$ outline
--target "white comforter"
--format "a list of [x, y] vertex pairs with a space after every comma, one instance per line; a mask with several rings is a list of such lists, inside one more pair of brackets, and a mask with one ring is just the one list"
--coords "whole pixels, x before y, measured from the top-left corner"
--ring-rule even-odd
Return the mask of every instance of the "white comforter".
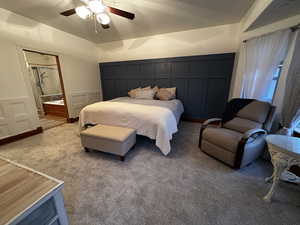
[[82, 109], [79, 122], [82, 129], [86, 123], [111, 125], [127, 127], [136, 129], [137, 134], [145, 136], [156, 140], [156, 147], [157, 145], [165, 156], [171, 151], [170, 142], [173, 134], [177, 132], [177, 124], [181, 115], [183, 112], [183, 104], [178, 100], [165, 101], [153, 100], [138, 100], [127, 97], [123, 97], [107, 101], [100, 102], [89, 105]]

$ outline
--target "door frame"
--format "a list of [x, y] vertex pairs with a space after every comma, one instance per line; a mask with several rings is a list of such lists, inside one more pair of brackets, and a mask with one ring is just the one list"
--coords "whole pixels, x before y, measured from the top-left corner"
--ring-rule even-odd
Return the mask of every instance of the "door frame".
[[[28, 49], [26, 48], [22, 48], [23, 53], [24, 52], [28, 52], [35, 53], [43, 55], [53, 56], [55, 57], [58, 71], [60, 83], [61, 88], [63, 97], [64, 99], [64, 104], [66, 112], [67, 118], [66, 116], [66, 121], [69, 122], [70, 118], [68, 109], [68, 105], [65, 91], [63, 78], [62, 73], [61, 66], [59, 58], [59, 55], [54, 54], [50, 53], [37, 51]], [[24, 56], [25, 58], [25, 55]], [[26, 62], [26, 59], [25, 60]]]

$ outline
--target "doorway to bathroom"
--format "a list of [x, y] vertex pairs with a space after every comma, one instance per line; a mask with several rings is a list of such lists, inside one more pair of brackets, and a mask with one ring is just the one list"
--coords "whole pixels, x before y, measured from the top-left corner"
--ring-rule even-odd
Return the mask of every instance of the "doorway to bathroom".
[[50, 54], [39, 52], [23, 49], [25, 59], [29, 78], [32, 91], [34, 97], [35, 103], [41, 126], [44, 130], [52, 128], [63, 124], [67, 122], [68, 116], [68, 112], [61, 70], [58, 56]]

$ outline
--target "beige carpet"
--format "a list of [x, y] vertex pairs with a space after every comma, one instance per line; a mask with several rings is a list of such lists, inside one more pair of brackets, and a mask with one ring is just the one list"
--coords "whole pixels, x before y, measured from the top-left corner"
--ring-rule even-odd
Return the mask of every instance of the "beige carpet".
[[81, 149], [76, 124], [66, 124], [48, 130], [42, 134], [0, 147], [0, 155], [4, 156], [57, 178], [65, 181], [64, 197], [67, 210], [72, 225], [149, 225], [178, 225], [190, 224], [213, 225], [293, 225], [300, 224], [300, 186], [284, 183], [280, 183], [272, 204], [265, 203], [262, 198], [268, 190], [271, 184], [264, 184], [264, 178], [271, 174], [271, 165], [261, 160], [242, 170], [235, 171], [199, 151], [197, 145], [200, 126], [196, 123], [181, 123], [180, 132], [173, 138], [171, 155], [164, 157], [150, 139], [138, 137], [137, 146], [128, 156], [125, 162], [121, 162], [113, 156], [96, 152], [86, 153]]
[[47, 115], [42, 117], [41, 117], [39, 121], [40, 121], [41, 127], [42, 127], [44, 131], [45, 130], [58, 126], [62, 125], [62, 124], [66, 123], [66, 118], [62, 117]]

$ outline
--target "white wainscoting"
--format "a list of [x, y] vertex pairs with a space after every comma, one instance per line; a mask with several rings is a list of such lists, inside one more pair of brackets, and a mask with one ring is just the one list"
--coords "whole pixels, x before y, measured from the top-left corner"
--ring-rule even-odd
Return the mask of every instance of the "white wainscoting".
[[29, 97], [19, 97], [17, 98], [12, 98], [0, 99], [0, 139], [20, 134], [28, 131], [35, 130], [38, 126], [37, 121], [34, 114]]
[[69, 116], [70, 118], [74, 118], [78, 117], [81, 110], [81, 109], [90, 104], [101, 101], [100, 92], [101, 91], [86, 92], [88, 91], [84, 92], [75, 92], [70, 95], [69, 96], [69, 101], [67, 102], [69, 111]]

